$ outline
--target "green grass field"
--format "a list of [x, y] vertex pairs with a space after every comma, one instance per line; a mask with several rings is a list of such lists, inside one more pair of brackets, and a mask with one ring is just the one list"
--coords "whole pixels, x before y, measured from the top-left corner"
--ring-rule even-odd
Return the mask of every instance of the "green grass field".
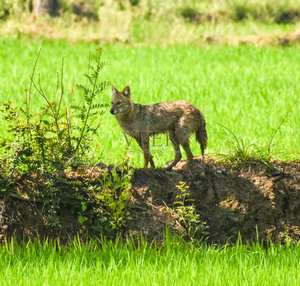
[[[237, 147], [234, 139], [218, 122], [230, 130], [251, 149], [264, 152], [272, 136], [288, 113], [288, 116], [274, 138], [271, 151], [274, 158], [286, 160], [294, 160], [300, 158], [300, 110], [299, 97], [300, 75], [300, 51], [298, 47], [278, 48], [257, 48], [253, 46], [223, 47], [210, 47], [206, 48], [187, 46], [176, 46], [164, 47], [154, 46], [142, 47], [114, 46], [104, 46], [103, 58], [108, 63], [102, 74], [102, 80], [108, 80], [120, 89], [127, 85], [131, 87], [132, 97], [135, 102], [146, 104], [183, 99], [188, 100], [202, 110], [206, 118], [209, 140], [207, 153], [211, 154], [228, 153]], [[65, 89], [70, 88], [73, 77], [76, 84], [84, 81], [83, 75], [86, 71], [89, 52], [93, 52], [97, 46], [87, 43], [71, 44], [61, 41], [29, 41], [4, 37], [0, 42], [0, 102], [12, 101], [20, 105], [25, 102], [25, 90], [29, 85], [29, 77], [40, 46], [42, 50], [36, 72], [36, 76], [40, 75], [42, 87], [51, 94], [56, 89], [56, 73], [61, 69], [61, 58], [65, 56]], [[94, 141], [95, 154], [102, 155], [102, 159], [106, 164], [121, 162], [126, 150], [127, 143], [120, 128], [107, 107], [102, 117], [100, 134]], [[152, 149], [156, 166], [162, 166], [174, 156], [172, 148], [166, 141], [166, 136], [156, 136]], [[134, 141], [130, 147], [131, 165], [141, 168], [143, 157]], [[110, 104], [111, 91], [109, 89], [97, 98], [97, 103]], [[35, 92], [32, 97], [32, 110], [37, 109], [44, 103], [42, 98]], [[200, 147], [192, 137], [192, 150], [195, 156], [200, 154]], [[81, 100], [75, 91], [74, 102]]]
[[182, 244], [166, 242], [165, 248], [157, 249], [156, 244], [148, 245], [142, 242], [136, 247], [130, 242], [125, 244], [108, 242], [103, 243], [101, 247], [94, 240], [84, 244], [75, 241], [69, 248], [56, 244], [47, 242], [43, 244], [37, 243], [29, 243], [23, 246], [11, 244], [7, 247], [0, 247], [0, 285], [147, 285], [300, 285], [300, 246], [272, 246], [267, 250], [258, 244], [248, 245], [241, 245], [217, 247], [212, 246], [192, 247], [187, 247]]

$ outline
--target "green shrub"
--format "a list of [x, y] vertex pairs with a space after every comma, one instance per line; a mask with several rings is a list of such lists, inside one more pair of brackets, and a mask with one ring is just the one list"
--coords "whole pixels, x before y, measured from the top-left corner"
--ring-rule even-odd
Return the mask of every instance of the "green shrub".
[[[101, 116], [101, 104], [95, 104], [96, 97], [104, 91], [108, 84], [106, 81], [99, 82], [99, 75], [105, 63], [101, 61], [101, 49], [94, 58], [95, 64], [89, 63], [88, 72], [85, 76], [86, 80], [85, 84], [77, 85], [77, 92], [81, 94], [83, 100], [80, 105], [72, 106], [72, 95], [76, 89], [72, 86], [69, 93], [65, 90], [63, 73], [64, 67], [64, 60], [62, 63], [61, 74], [57, 76], [57, 85], [53, 91], [46, 91], [43, 87], [40, 79], [36, 80], [35, 75], [36, 63], [31, 76], [31, 83], [26, 95], [26, 108], [20, 108], [11, 103], [6, 103], [1, 106], [1, 114], [3, 119], [8, 125], [8, 137], [0, 142], [4, 155], [1, 159], [2, 165], [9, 177], [14, 177], [15, 173], [21, 174], [34, 173], [38, 173], [42, 174], [77, 166], [88, 162], [88, 155], [92, 138], [98, 131], [99, 126], [99, 116]], [[38, 112], [32, 113], [30, 109], [30, 105], [32, 89], [36, 90], [45, 103]], [[67, 103], [64, 107], [65, 96]]]
[[30, 9], [31, 1], [29, 0], [1, 0], [0, 3], [0, 19], [4, 20], [10, 15], [18, 15], [22, 13], [22, 12]]
[[195, 9], [188, 6], [184, 8], [183, 8], [181, 12], [182, 17], [189, 22], [200, 22], [200, 13], [196, 10]]
[[196, 211], [194, 203], [194, 199], [190, 198], [191, 194], [190, 195], [189, 187], [183, 182], [181, 182], [176, 186], [180, 192], [176, 197], [174, 205], [173, 211], [177, 214], [179, 223], [184, 227], [185, 231], [185, 236], [192, 241], [196, 240], [200, 240], [204, 237], [208, 235], [208, 227], [205, 222], [201, 220], [200, 215]]

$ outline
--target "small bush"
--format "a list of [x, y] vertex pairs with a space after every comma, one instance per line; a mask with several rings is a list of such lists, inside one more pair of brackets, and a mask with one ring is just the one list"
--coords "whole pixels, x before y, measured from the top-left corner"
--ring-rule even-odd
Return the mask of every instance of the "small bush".
[[235, 7], [235, 11], [234, 20], [238, 21], [242, 21], [246, 19], [248, 16], [249, 11], [248, 11], [247, 7], [238, 5]]
[[30, 4], [28, 0], [1, 0], [0, 3], [0, 20], [4, 20], [8, 18], [11, 15], [18, 15], [22, 13], [23, 11], [28, 10], [30, 9], [29, 4]]
[[300, 19], [300, 7], [299, 10], [290, 9], [286, 9], [280, 10], [278, 11], [276, 16], [275, 17], [275, 22], [279, 24], [284, 24], [293, 23]]
[[133, 6], [138, 6], [138, 5], [140, 1], [141, 0], [130, 0], [130, 4]]
[[243, 21], [249, 19], [262, 22], [275, 22], [279, 24], [283, 24], [292, 23], [298, 21], [300, 17], [300, 5], [296, 5], [293, 1], [287, 1], [283, 0], [275, 1], [249, 1], [233, 0], [228, 2], [227, 10], [231, 11], [231, 16], [233, 20], [238, 21]]
[[184, 19], [189, 22], [195, 22], [200, 23], [201, 19], [201, 16], [199, 12], [193, 8], [189, 7], [186, 7], [182, 9], [181, 14]]
[[[52, 92], [44, 90], [40, 79], [36, 80], [34, 76], [35, 74], [36, 64], [31, 77], [31, 83], [26, 96], [26, 104], [25, 108], [20, 108], [11, 103], [2, 104], [1, 111], [3, 120], [9, 125], [8, 131], [9, 135], [6, 139], [2, 140], [1, 145], [4, 155], [1, 159], [9, 178], [13, 178], [15, 173], [21, 174], [34, 173], [44, 174], [51, 173], [56, 170], [61, 170], [88, 162], [88, 155], [92, 138], [98, 131], [99, 125], [99, 116], [101, 116], [101, 105], [95, 103], [96, 97], [104, 91], [108, 84], [106, 81], [99, 82], [99, 75], [104, 65], [101, 59], [101, 50], [94, 58], [95, 65], [89, 64], [88, 73], [85, 75], [86, 79], [86, 83], [77, 85], [77, 92], [81, 93], [83, 100], [81, 105], [73, 106], [71, 100], [75, 88], [71, 87], [69, 95], [64, 88], [63, 73], [64, 64], [62, 60], [61, 74], [57, 78], [57, 85]], [[35, 89], [45, 103], [39, 112], [31, 113], [30, 106], [32, 89]], [[67, 97], [67, 105], [63, 106], [64, 98]], [[51, 93], [56, 95], [56, 97], [52, 97]]]
[[177, 214], [179, 223], [182, 225], [185, 230], [184, 236], [192, 241], [200, 240], [204, 237], [208, 235], [208, 227], [205, 222], [201, 220], [200, 215], [196, 211], [194, 203], [194, 199], [190, 198], [191, 194], [190, 195], [189, 187], [183, 182], [181, 182], [176, 186], [180, 192], [176, 197], [176, 199], [174, 202], [174, 206], [173, 211]]

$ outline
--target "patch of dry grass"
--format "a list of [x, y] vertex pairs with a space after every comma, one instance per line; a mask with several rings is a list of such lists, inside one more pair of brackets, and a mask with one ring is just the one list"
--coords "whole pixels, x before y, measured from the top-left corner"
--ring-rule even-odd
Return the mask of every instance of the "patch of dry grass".
[[[104, 0], [102, 5], [95, 4], [94, 12], [98, 19], [97, 21], [86, 17], [80, 17], [71, 13], [73, 0], [63, 0], [59, 17], [54, 18], [46, 17], [36, 19], [31, 15], [29, 9], [11, 8], [0, 24], [0, 34], [18, 37], [61, 39], [65, 39], [72, 42], [85, 41], [103, 44], [112, 43], [117, 43], [135, 45], [161, 44], [165, 45], [184, 44], [201, 45], [205, 44], [222, 45], [235, 45], [241, 43], [253, 43], [257, 45], [286, 45], [300, 42], [300, 3], [291, 0], [267, 1], [218, 0], [210, 1], [172, 1], [168, 0], [160, 1], [138, 1], [138, 5], [132, 6], [129, 1]], [[15, 0], [13, 2], [21, 2], [25, 0]]]

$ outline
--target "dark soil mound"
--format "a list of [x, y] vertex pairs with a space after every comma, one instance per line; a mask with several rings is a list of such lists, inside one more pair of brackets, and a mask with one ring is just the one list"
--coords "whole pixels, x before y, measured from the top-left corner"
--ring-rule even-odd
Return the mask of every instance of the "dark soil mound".
[[[133, 203], [131, 220], [127, 220], [122, 231], [123, 235], [143, 233], [150, 239], [162, 239], [164, 229], [167, 225], [175, 231], [184, 232], [183, 226], [179, 222], [176, 214], [166, 210], [172, 209], [177, 196], [180, 192], [177, 186], [180, 182], [184, 182], [188, 186], [197, 211], [200, 215], [201, 220], [206, 222], [209, 234], [207, 241], [217, 243], [225, 243], [229, 241], [236, 241], [239, 232], [244, 241], [259, 239], [285, 242], [287, 233], [294, 241], [300, 241], [300, 162], [274, 162], [272, 167], [256, 162], [239, 166], [218, 162], [214, 159], [207, 158], [203, 164], [196, 160], [188, 171], [183, 169], [184, 162], [180, 162], [175, 170], [168, 171], [164, 169], [136, 169], [132, 181], [133, 194], [131, 199]], [[58, 215], [61, 227], [55, 231], [50, 226], [43, 208], [43, 203], [21, 196], [17, 189], [28, 188], [27, 184], [33, 183], [27, 180], [15, 187], [15, 191], [0, 197], [0, 222], [2, 239], [14, 234], [20, 237], [36, 237], [38, 232], [39, 237], [59, 237], [63, 240], [79, 232], [78, 212], [74, 212], [67, 202], [63, 202]], [[83, 180], [87, 177], [98, 178], [102, 176], [105, 168], [111, 168], [103, 165], [68, 177]], [[90, 221], [92, 225], [92, 214], [86, 214]]]

